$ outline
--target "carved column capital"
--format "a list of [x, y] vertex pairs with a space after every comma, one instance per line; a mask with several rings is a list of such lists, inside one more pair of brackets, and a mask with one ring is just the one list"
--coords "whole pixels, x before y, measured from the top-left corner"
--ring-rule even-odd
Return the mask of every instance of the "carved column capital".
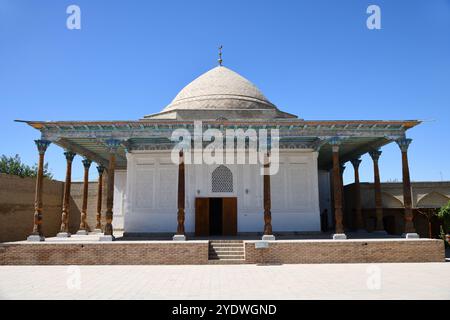
[[358, 169], [362, 161], [360, 158], [355, 158], [357, 159], [353, 159], [350, 161], [355, 169]]
[[105, 167], [102, 165], [98, 165], [97, 168], [98, 174], [101, 175], [104, 173]]
[[410, 144], [411, 144], [412, 140], [413, 139], [405, 138], [400, 138], [396, 140], [395, 140], [397, 144], [401, 150], [403, 152], [407, 152]]
[[92, 161], [90, 159], [86, 158], [85, 157], [82, 161], [83, 165], [85, 169], [89, 169], [92, 163]]
[[46, 151], [48, 147], [51, 143], [50, 141], [41, 139], [39, 140], [35, 140], [35, 143], [37, 147], [39, 154], [45, 154]]
[[329, 143], [332, 147], [332, 151], [335, 152], [339, 152], [339, 148], [342, 143], [342, 138], [338, 137], [334, 137], [329, 140]]
[[121, 141], [117, 139], [108, 139], [104, 141], [104, 142], [107, 148], [109, 153], [112, 154], [118, 153], [117, 152], [117, 151], [121, 144]]
[[369, 154], [374, 162], [377, 162], [378, 161], [380, 156], [381, 156], [382, 152], [380, 149], [375, 149], [377, 150], [373, 150], [369, 152]]
[[76, 155], [77, 154], [69, 150], [66, 150], [64, 153], [65, 156], [67, 161], [70, 162], [72, 162], [74, 158]]

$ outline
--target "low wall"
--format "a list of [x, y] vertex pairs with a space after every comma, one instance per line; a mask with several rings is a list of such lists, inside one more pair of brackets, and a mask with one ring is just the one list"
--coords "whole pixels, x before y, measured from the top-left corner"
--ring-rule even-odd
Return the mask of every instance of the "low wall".
[[260, 249], [255, 248], [256, 241], [245, 241], [246, 263], [251, 264], [263, 263], [302, 264], [327, 263], [386, 263], [409, 262], [441, 262], [445, 261], [445, 251], [444, 242], [440, 240], [425, 239], [413, 240], [398, 239], [394, 240], [346, 240], [340, 241], [324, 240], [278, 241], [270, 242], [268, 248]]
[[171, 241], [163, 242], [122, 242], [118, 241], [110, 243], [12, 243], [0, 244], [0, 265], [159, 265], [208, 264], [208, 241], [200, 241], [178, 242]]
[[[80, 243], [72, 243], [68, 242], [56, 243], [47, 242], [41, 243], [33, 243], [21, 242], [0, 244], [0, 265], [196, 265], [208, 263], [208, 241], [189, 241], [185, 242], [163, 241], [118, 241], [109, 243], [92, 242]], [[269, 247], [264, 249], [255, 249], [255, 241], [245, 241], [245, 263], [250, 264], [267, 263], [271, 264], [336, 263], [384, 263], [407, 262], [445, 262], [444, 241], [427, 239], [415, 240], [396, 239], [398, 240], [348, 240], [344, 241], [322, 240], [279, 240], [269, 243]]]

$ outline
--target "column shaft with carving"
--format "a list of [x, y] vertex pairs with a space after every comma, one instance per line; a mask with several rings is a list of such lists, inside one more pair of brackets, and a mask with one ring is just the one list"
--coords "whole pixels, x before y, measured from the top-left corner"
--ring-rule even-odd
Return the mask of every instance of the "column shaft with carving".
[[178, 178], [178, 197], [177, 201], [178, 205], [177, 220], [178, 223], [177, 228], [177, 235], [182, 236], [186, 235], [185, 234], [185, 178], [185, 167], [184, 156], [183, 151], [180, 151], [179, 155]]
[[89, 179], [89, 170], [92, 163], [92, 161], [86, 158], [82, 161], [84, 167], [84, 171], [83, 192], [83, 198], [81, 214], [80, 218], [80, 222], [79, 233], [82, 234], [87, 234], [89, 227], [87, 223], [87, 209], [88, 201]]
[[101, 219], [102, 203], [103, 183], [103, 177], [104, 169], [105, 169], [102, 165], [98, 165], [97, 168], [99, 176], [98, 179], [97, 201], [97, 205], [96, 224], [95, 229], [99, 231], [103, 230], [102, 229]]
[[344, 181], [343, 183], [344, 177], [344, 172], [346, 168], [345, 164], [343, 163], [341, 163], [340, 168], [340, 185], [342, 198], [341, 207], [342, 205], [343, 221], [343, 229], [345, 230], [350, 224], [350, 217], [347, 213], [346, 208], [345, 198], [344, 187]]
[[60, 232], [57, 236], [69, 236], [69, 225], [70, 203], [71, 183], [72, 163], [74, 158], [76, 154], [68, 150], [64, 152], [67, 162], [66, 171], [66, 175], [64, 187], [63, 205], [62, 214], [62, 220], [60, 228]]
[[43, 192], [44, 168], [44, 159], [45, 153], [47, 149], [50, 144], [50, 142], [46, 140], [35, 140], [36, 145], [39, 153], [39, 158], [37, 174], [36, 180], [35, 199], [35, 203], [34, 220], [34, 224], [32, 233], [28, 240], [44, 241], [44, 234], [42, 229], [43, 209], [43, 202], [42, 198]]
[[107, 187], [107, 193], [105, 219], [104, 236], [113, 236], [113, 228], [112, 224], [113, 218], [114, 193], [114, 181], [116, 161], [116, 156], [117, 150], [120, 144], [120, 140], [111, 139], [106, 141], [106, 144], [108, 148], [109, 154], [109, 164], [107, 174], [108, 174]]
[[269, 153], [267, 153], [264, 164], [263, 187], [263, 192], [264, 200], [263, 198], [264, 212], [264, 236], [273, 236], [272, 227], [271, 204], [271, 197], [270, 174], [270, 166]]
[[361, 159], [355, 159], [351, 161], [351, 162], [354, 168], [354, 178], [355, 194], [354, 205], [355, 203], [354, 209], [355, 207], [355, 224], [356, 230], [360, 231], [364, 229], [365, 228], [364, 223], [364, 221], [362, 213], [361, 194], [361, 190], [359, 172], [359, 168], [361, 161]]
[[342, 184], [340, 171], [339, 148], [340, 143], [336, 140], [331, 142], [332, 146], [332, 150], [333, 168], [332, 172], [333, 174], [333, 185], [334, 201], [335, 223], [335, 234], [344, 234], [343, 222], [342, 201]]
[[412, 199], [412, 193], [409, 168], [408, 157], [407, 151], [412, 139], [401, 138], [396, 141], [399, 146], [401, 150], [402, 156], [402, 170], [403, 192], [404, 206], [405, 210], [404, 214], [405, 226], [405, 234], [417, 234], [413, 222]]
[[374, 169], [374, 191], [375, 201], [376, 219], [376, 223], [375, 232], [385, 232], [384, 228], [383, 217], [382, 199], [381, 186], [378, 161], [381, 154], [381, 150], [374, 150], [370, 152], [370, 156], [372, 157]]

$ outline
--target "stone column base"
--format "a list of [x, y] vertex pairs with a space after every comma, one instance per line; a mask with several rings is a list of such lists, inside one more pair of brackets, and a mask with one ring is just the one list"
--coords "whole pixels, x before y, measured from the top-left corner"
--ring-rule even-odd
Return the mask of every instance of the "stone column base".
[[111, 235], [103, 235], [99, 237], [99, 241], [102, 242], [110, 242], [115, 240], [115, 237]]
[[344, 233], [336, 233], [338, 234], [333, 234], [333, 240], [346, 240], [347, 238], [346, 234]]
[[271, 241], [276, 240], [274, 235], [263, 235], [262, 240], [265, 241]]
[[30, 242], [40, 242], [45, 241], [45, 237], [44, 236], [36, 235], [31, 235], [27, 237], [27, 241]]
[[187, 240], [185, 235], [177, 235], [177, 234], [173, 236], [172, 240], [175, 241], [185, 241]]
[[418, 239], [421, 237], [416, 233], [408, 233], [401, 235], [407, 239]]
[[88, 235], [88, 231], [84, 230], [78, 230], [76, 234], [79, 235]]
[[70, 233], [66, 232], [59, 232], [56, 236], [56, 237], [61, 238], [67, 238], [71, 236]]

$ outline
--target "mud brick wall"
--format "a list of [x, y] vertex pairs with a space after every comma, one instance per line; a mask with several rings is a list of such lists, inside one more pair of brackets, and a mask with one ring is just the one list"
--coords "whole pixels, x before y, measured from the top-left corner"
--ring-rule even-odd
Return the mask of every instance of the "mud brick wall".
[[[33, 227], [33, 221], [35, 194], [35, 186], [36, 182], [35, 178], [23, 178], [12, 175], [0, 174], [0, 242], [20, 241], [26, 239], [32, 231]], [[61, 218], [64, 186], [63, 182], [45, 179], [43, 190], [43, 228], [45, 237], [53, 237], [58, 233], [61, 222]], [[76, 233], [79, 229], [82, 206], [83, 182], [72, 182], [71, 187], [71, 192], [69, 222], [69, 232]], [[96, 224], [97, 198], [97, 193], [98, 183], [94, 181], [89, 183], [88, 204], [88, 213], [87, 222], [92, 231]], [[103, 195], [102, 213], [106, 210], [106, 186]], [[102, 214], [102, 226], [105, 224], [105, 216]]]
[[[23, 240], [29, 236], [33, 228], [34, 203], [35, 197], [35, 178], [23, 178], [11, 175], [0, 174], [0, 242]], [[53, 181], [45, 179], [43, 189], [43, 200], [44, 206], [43, 217], [44, 221], [43, 228], [46, 237], [55, 236], [59, 229], [61, 221], [62, 202], [63, 190], [63, 183], [58, 181]]]

